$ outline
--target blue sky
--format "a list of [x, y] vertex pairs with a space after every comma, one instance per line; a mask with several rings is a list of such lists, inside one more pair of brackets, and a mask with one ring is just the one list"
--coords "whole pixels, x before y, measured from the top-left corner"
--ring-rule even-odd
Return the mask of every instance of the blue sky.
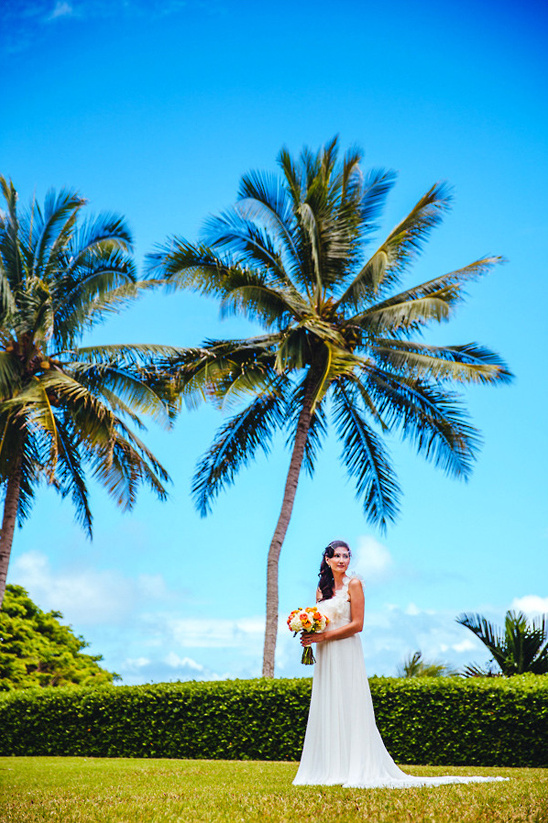
[[[391, 674], [414, 649], [457, 666], [486, 659], [480, 643], [454, 620], [461, 611], [479, 611], [500, 623], [507, 608], [548, 611], [547, 435], [545, 353], [547, 349], [545, 240], [548, 221], [546, 10], [540, 3], [398, 2], [383, 5], [366, 2], [148, 2], [144, 0], [12, 0], [4, 5], [0, 45], [4, 114], [0, 134], [0, 172], [13, 179], [23, 202], [63, 185], [77, 189], [90, 201], [90, 210], [123, 212], [134, 231], [137, 260], [172, 233], [196, 240], [205, 219], [234, 202], [240, 175], [253, 168], [273, 170], [279, 148], [319, 147], [337, 133], [344, 147], [357, 143], [365, 150], [365, 166], [397, 169], [399, 177], [386, 210], [382, 233], [387, 233], [435, 180], [447, 180], [454, 188], [454, 207], [408, 276], [415, 284], [488, 254], [501, 254], [509, 261], [469, 289], [469, 300], [450, 323], [432, 331], [432, 340], [455, 343], [479, 341], [502, 353], [517, 377], [510, 387], [469, 389], [465, 394], [472, 418], [485, 440], [472, 479], [466, 484], [449, 479], [395, 439], [389, 445], [405, 493], [398, 521], [382, 536], [367, 523], [340, 466], [335, 438], [328, 441], [313, 481], [303, 476], [280, 566], [281, 616], [313, 599], [321, 548], [334, 537], [347, 538], [354, 550], [354, 565], [366, 581], [367, 612], [363, 643], [369, 673]], [[192, 469], [223, 419], [220, 413], [204, 407], [182, 415], [171, 433], [150, 425], [148, 442], [169, 470], [173, 481], [167, 504], [142, 493], [134, 513], [122, 515], [99, 489], [94, 489], [95, 539], [91, 544], [74, 524], [70, 505], [45, 488], [40, 493], [31, 520], [16, 534], [9, 581], [24, 585], [43, 609], [57, 609], [127, 683], [177, 679], [256, 676], [260, 672], [267, 549], [278, 513], [289, 456], [280, 440], [268, 458], [259, 458], [219, 500], [207, 520], [197, 516], [189, 496]], [[255, 330], [241, 320], [218, 321], [218, 306], [199, 296], [154, 294], [93, 332], [94, 342], [159, 342], [191, 346], [206, 336], [244, 334]], [[303, 675], [297, 641], [282, 629], [277, 660], [278, 675]]]

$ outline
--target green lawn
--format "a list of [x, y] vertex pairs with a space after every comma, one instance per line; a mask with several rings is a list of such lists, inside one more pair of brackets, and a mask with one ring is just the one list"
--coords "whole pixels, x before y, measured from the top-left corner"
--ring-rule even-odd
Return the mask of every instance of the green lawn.
[[237, 821], [289, 821], [294, 823], [367, 820], [373, 823], [486, 823], [546, 823], [548, 819], [548, 770], [538, 769], [435, 767], [410, 767], [406, 770], [415, 774], [472, 774], [509, 776], [508, 782], [397, 790], [360, 790], [335, 787], [292, 787], [291, 782], [296, 771], [295, 763], [239, 761], [172, 760], [29, 757], [13, 758], [0, 758], [0, 823], [74, 823], [84, 821], [103, 823], [155, 823]]

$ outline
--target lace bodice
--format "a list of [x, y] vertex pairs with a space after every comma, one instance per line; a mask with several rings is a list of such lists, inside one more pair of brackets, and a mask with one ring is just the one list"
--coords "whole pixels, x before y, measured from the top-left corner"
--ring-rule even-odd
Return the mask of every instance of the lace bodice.
[[348, 588], [351, 578], [347, 576], [343, 580], [343, 585], [329, 600], [321, 601], [317, 604], [318, 610], [327, 617], [329, 618], [330, 623], [327, 630], [337, 628], [350, 622], [351, 617], [350, 608], [350, 602], [348, 592]]

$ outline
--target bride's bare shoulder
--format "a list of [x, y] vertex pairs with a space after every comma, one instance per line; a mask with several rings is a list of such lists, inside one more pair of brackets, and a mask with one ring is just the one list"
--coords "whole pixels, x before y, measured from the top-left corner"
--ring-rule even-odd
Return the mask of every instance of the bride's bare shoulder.
[[363, 582], [359, 576], [356, 575], [351, 577], [348, 586], [349, 592], [355, 591], [353, 592], [363, 591], [364, 587]]

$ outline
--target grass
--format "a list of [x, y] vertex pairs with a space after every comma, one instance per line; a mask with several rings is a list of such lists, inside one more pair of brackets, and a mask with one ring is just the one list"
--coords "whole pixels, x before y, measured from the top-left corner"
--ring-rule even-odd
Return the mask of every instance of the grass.
[[230, 823], [258, 821], [272, 823], [323, 823], [366, 820], [375, 823], [548, 823], [548, 770], [536, 769], [437, 767], [410, 767], [405, 770], [415, 774], [471, 774], [508, 776], [508, 782], [391, 790], [384, 789], [360, 790], [337, 787], [292, 787], [291, 782], [296, 771], [296, 764], [275, 762], [49, 757], [2, 757], [0, 761], [0, 823], [176, 823]]

